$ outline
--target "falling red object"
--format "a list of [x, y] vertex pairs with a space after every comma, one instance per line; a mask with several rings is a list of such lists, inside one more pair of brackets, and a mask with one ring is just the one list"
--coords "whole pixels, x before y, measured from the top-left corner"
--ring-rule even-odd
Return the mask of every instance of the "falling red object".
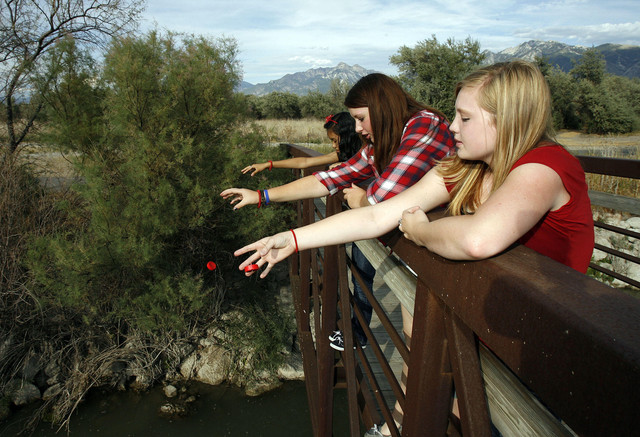
[[256, 264], [251, 264], [247, 266], [244, 269], [245, 272], [249, 272], [254, 271], [259, 269], [259, 266]]
[[207, 264], [207, 268], [212, 271], [216, 269], [217, 267], [216, 263], [212, 261], [209, 261]]

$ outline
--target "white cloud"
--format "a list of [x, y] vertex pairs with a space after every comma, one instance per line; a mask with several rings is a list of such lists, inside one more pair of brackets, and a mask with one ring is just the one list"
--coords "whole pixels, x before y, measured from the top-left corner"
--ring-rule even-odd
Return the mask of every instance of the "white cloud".
[[609, 42], [623, 44], [640, 45], [640, 22], [622, 23], [617, 24], [605, 23], [595, 25], [575, 26], [552, 27], [532, 29], [524, 29], [520, 32], [515, 33], [516, 36], [529, 39], [560, 40], [569, 43], [573, 42], [576, 44], [586, 46], [594, 46]]
[[238, 43], [246, 80], [255, 83], [277, 79], [286, 74], [317, 67], [335, 66], [340, 61], [395, 75], [396, 71], [388, 59], [403, 45], [411, 46], [434, 35], [442, 42], [451, 37], [460, 42], [468, 37], [480, 42], [482, 49], [500, 51], [531, 39], [554, 40], [571, 44], [588, 46], [611, 43], [640, 45], [640, 21], [629, 22], [629, 17], [640, 17], [640, 2], [636, 0], [552, 0], [542, 3], [532, 0], [461, 0], [454, 2], [439, 0], [427, 2], [416, 0], [398, 2], [390, 0], [327, 0], [323, 2], [302, 2], [295, 0], [217, 0], [205, 3], [194, 0], [148, 0], [146, 28], [150, 28], [154, 18], [161, 28], [197, 34], [234, 37]]

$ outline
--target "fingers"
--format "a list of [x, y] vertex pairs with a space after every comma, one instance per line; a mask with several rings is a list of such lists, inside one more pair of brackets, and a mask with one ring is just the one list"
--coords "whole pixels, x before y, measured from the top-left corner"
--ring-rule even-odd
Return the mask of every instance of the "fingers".
[[241, 189], [233, 188], [228, 188], [230, 189], [226, 189], [220, 193], [220, 196], [224, 199], [228, 199], [229, 197], [236, 196], [241, 196], [242, 194], [240, 190]]
[[256, 174], [265, 169], [258, 164], [253, 164], [251, 165], [246, 167], [241, 170], [242, 174], [245, 174], [252, 170], [251, 176], [253, 177]]
[[[254, 252], [249, 256], [239, 265], [238, 269], [242, 271], [248, 266], [252, 264], [256, 264], [260, 270], [266, 263], [266, 267], [260, 274], [260, 278], [266, 277], [276, 263], [272, 263], [267, 260], [267, 256], [274, 245], [273, 238], [266, 238], [245, 246], [235, 251], [234, 256], [239, 256], [252, 251]], [[253, 271], [245, 271], [245, 276], [250, 277], [257, 271], [251, 270]]]
[[230, 205], [234, 205], [233, 210], [237, 210], [247, 205], [258, 203], [257, 195], [255, 191], [244, 189], [231, 188], [223, 191], [219, 194], [226, 200], [229, 200]]
[[268, 275], [272, 268], [273, 267], [271, 263], [268, 263], [266, 268], [261, 272], [259, 277], [262, 279], [263, 279]]

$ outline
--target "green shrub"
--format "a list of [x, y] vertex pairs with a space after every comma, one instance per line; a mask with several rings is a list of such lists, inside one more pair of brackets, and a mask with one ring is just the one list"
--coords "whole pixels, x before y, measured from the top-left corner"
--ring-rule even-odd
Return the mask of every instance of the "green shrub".
[[[262, 210], [256, 221], [255, 211], [234, 214], [218, 194], [225, 188], [239, 185], [241, 158], [260, 156], [263, 140], [259, 132], [237, 132], [241, 113], [233, 92], [239, 79], [235, 43], [230, 40], [211, 41], [204, 38], [165, 36], [152, 32], [142, 38], [127, 38], [114, 41], [106, 57], [102, 80], [106, 85], [102, 131], [100, 137], [78, 150], [77, 168], [83, 180], [74, 187], [83, 200], [82, 208], [69, 211], [76, 220], [77, 227], [71, 231], [40, 239], [31, 247], [30, 265], [39, 284], [42, 303], [68, 309], [83, 315], [85, 323], [116, 323], [151, 330], [184, 330], [194, 323], [217, 315], [221, 309], [225, 272], [231, 268], [223, 264], [216, 275], [205, 270], [206, 262], [213, 257], [227, 257], [228, 251], [273, 229], [291, 214], [285, 207]], [[253, 184], [264, 182], [263, 176], [254, 178]], [[56, 122], [64, 124], [66, 119], [59, 117]]]

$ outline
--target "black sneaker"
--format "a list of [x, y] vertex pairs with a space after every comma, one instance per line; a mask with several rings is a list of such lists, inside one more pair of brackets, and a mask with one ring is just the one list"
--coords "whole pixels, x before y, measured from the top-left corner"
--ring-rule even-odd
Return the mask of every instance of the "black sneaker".
[[[344, 351], [344, 339], [341, 331], [334, 331], [333, 335], [332, 333], [333, 338], [332, 340], [330, 335], [330, 346], [334, 349], [340, 351]], [[361, 345], [362, 349], [366, 349], [366, 345]], [[353, 346], [354, 350], [358, 347], [357, 346]]]
[[330, 346], [334, 349], [340, 351], [344, 351], [344, 341], [343, 336], [341, 331], [334, 331], [333, 335], [332, 333], [333, 339], [329, 336], [330, 342]]
[[342, 337], [342, 332], [339, 330], [335, 331], [334, 330], [330, 336], [328, 337], [330, 341], [332, 341], [339, 337]]

